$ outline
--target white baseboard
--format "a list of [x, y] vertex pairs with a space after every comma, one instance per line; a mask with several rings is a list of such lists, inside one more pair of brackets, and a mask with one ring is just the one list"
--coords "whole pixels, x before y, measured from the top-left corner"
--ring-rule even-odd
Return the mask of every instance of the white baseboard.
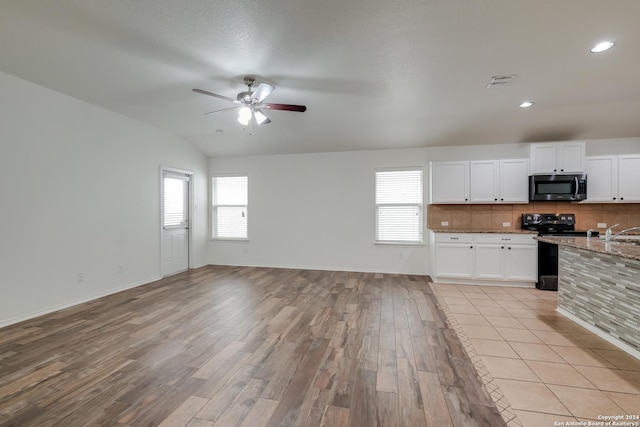
[[161, 279], [161, 277], [154, 277], [145, 280], [125, 285], [125, 286], [113, 289], [80, 299], [59, 304], [29, 313], [4, 320], [0, 320], [0, 328], [38, 317], [47, 314], [74, 306], [101, 298], [113, 294], [126, 290], [151, 283]]
[[509, 287], [535, 288], [535, 282], [517, 281], [509, 281], [487, 280], [476, 279], [458, 278], [451, 278], [432, 276], [433, 282], [437, 284], [449, 284], [472, 285], [486, 286]]

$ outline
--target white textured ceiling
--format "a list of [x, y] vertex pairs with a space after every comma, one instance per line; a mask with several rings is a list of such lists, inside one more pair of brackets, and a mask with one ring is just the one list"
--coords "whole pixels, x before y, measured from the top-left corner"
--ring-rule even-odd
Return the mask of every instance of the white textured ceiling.
[[[574, 139], [640, 137], [640, 0], [627, 0], [235, 0], [1, 0], [0, 5], [0, 70], [77, 98], [184, 136], [209, 156], [330, 151], [431, 146], [506, 143]], [[195, 87], [233, 97], [246, 88], [241, 79], [246, 73], [277, 86], [266, 101], [307, 105], [307, 113], [268, 111], [272, 124], [253, 128], [251, 136], [237, 121], [234, 112], [205, 116], [206, 112], [234, 105], [190, 91]], [[518, 74], [511, 86], [485, 89], [492, 75]], [[609, 38], [617, 43], [611, 51], [597, 55], [587, 52], [596, 42]], [[526, 111], [516, 106], [527, 99], [537, 103]]]

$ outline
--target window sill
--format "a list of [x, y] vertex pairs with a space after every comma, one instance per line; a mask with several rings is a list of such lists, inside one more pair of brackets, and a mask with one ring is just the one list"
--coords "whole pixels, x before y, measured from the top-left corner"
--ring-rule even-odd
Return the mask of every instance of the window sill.
[[397, 241], [399, 242], [391, 241], [374, 241], [374, 245], [379, 246], [409, 246], [413, 247], [418, 246], [425, 246], [427, 245], [423, 242], [403, 242]]

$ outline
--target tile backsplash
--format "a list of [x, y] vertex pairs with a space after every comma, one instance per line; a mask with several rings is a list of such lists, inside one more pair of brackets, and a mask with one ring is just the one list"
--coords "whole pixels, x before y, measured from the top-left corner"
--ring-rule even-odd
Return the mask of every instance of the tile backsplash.
[[[544, 214], [565, 213], [576, 213], [576, 230], [586, 230], [591, 228], [603, 231], [597, 228], [597, 223], [606, 223], [607, 227], [618, 224], [617, 230], [640, 225], [640, 204], [585, 203], [555, 202], [533, 202], [528, 204], [498, 205], [451, 205], [447, 204], [427, 205], [427, 225], [429, 229], [474, 230], [480, 231], [484, 230], [499, 231], [520, 230], [522, 223], [522, 213], [540, 213]], [[445, 227], [440, 224], [444, 221], [448, 222], [449, 226]], [[504, 223], [511, 223], [505, 227]]]

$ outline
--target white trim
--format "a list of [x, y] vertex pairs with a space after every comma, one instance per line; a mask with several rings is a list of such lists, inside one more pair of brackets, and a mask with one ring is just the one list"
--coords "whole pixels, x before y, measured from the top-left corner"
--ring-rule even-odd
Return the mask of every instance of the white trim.
[[[374, 191], [374, 242], [375, 245], [425, 245], [425, 240], [424, 236], [425, 228], [425, 222], [424, 171], [424, 166], [402, 166], [400, 167], [376, 167], [373, 176], [374, 183], [373, 187]], [[420, 216], [419, 220], [420, 232], [419, 240], [413, 241], [385, 240], [378, 240], [379, 230], [379, 215], [380, 207], [389, 207], [387, 206], [413, 207], [417, 208]], [[377, 174], [387, 172], [400, 172], [402, 171], [413, 172], [420, 171], [421, 199], [421, 203], [378, 203], [377, 197], [378, 187]]]
[[433, 283], [440, 284], [450, 284], [473, 285], [484, 286], [507, 287], [530, 288], [535, 289], [535, 282], [519, 281], [512, 281], [506, 280], [502, 281], [494, 280], [469, 279], [463, 278], [453, 278], [432, 276]]
[[[216, 207], [232, 207], [245, 208], [248, 217], [249, 205], [249, 201], [250, 181], [248, 173], [240, 172], [235, 172], [233, 173], [211, 174], [209, 177], [209, 201], [210, 199], [209, 208], [209, 240], [214, 241], [249, 241], [250, 232], [249, 231], [250, 225], [247, 217], [247, 224], [246, 237], [218, 237], [214, 236], [216, 228], [216, 225], [214, 224], [215, 218], [214, 212]], [[213, 179], [218, 178], [239, 178], [241, 177], [246, 177], [247, 181], [247, 203], [244, 205], [215, 205], [214, 194]]]
[[28, 320], [51, 313], [91, 301], [113, 294], [137, 287], [155, 282], [161, 279], [161, 277], [157, 276], [137, 282], [103, 292], [98, 294], [64, 303], [59, 304], [39, 310], [30, 313], [5, 320], [0, 322], [0, 328]]
[[562, 308], [558, 307], [557, 306], [556, 311], [571, 320], [577, 323], [581, 326], [598, 336], [638, 359], [640, 359], [640, 352], [622, 341], [608, 334], [602, 330], [587, 322], [577, 317], [571, 313]]

